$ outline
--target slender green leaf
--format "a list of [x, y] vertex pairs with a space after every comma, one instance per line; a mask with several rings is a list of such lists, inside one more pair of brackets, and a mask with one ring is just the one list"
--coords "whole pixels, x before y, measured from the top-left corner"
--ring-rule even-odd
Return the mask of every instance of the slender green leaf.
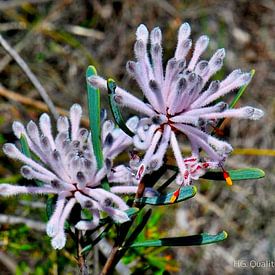
[[[246, 169], [229, 170], [228, 172], [233, 182], [234, 181], [245, 180], [258, 179], [262, 178], [265, 176], [265, 172], [263, 170], [256, 168], [244, 168]], [[222, 171], [217, 172], [213, 171], [209, 171], [203, 176], [202, 177], [202, 178], [216, 180], [224, 180], [223, 173]]]
[[91, 251], [93, 248], [94, 247], [93, 244], [88, 244], [90, 245], [86, 245], [80, 252], [80, 255], [82, 255]]
[[156, 240], [149, 240], [142, 242], [138, 242], [134, 243], [129, 247], [151, 247], [172, 246], [186, 246], [203, 245], [220, 242], [226, 239], [228, 235], [224, 230], [216, 235], [209, 235], [208, 233], [204, 233], [197, 235], [186, 236], [182, 237], [178, 237], [164, 238]]
[[116, 88], [116, 84], [114, 80], [110, 78], [109, 78], [107, 82], [109, 102], [113, 116], [116, 122], [120, 128], [122, 130], [128, 135], [133, 138], [134, 134], [127, 126], [123, 118], [119, 108], [115, 100], [115, 96], [116, 96], [115, 92]]
[[[148, 197], [144, 197], [134, 200], [140, 204], [159, 205], [165, 205], [174, 204], [170, 201], [174, 193], [175, 192], [171, 192], [167, 194], [162, 196]], [[176, 201], [176, 203], [186, 200], [193, 197], [196, 193], [197, 192], [197, 188], [194, 186], [184, 186], [180, 188], [180, 192], [178, 197]]]
[[30, 151], [26, 138], [23, 134], [21, 134], [20, 139], [20, 143], [22, 151], [23, 154], [30, 158], [31, 158], [31, 154]]
[[[227, 171], [233, 181], [244, 180], [259, 179], [265, 177], [265, 173], [263, 170], [256, 168], [245, 168], [241, 169], [231, 170]], [[223, 173], [222, 171], [209, 171], [200, 178], [215, 180], [224, 180]], [[170, 165], [166, 167], [173, 171], [178, 171], [178, 167], [171, 165]]]
[[[87, 85], [88, 105], [89, 117], [91, 133], [92, 137], [92, 142], [97, 162], [98, 167], [99, 169], [103, 167], [103, 156], [101, 148], [100, 129], [100, 93], [99, 89], [95, 88], [87, 81]], [[86, 73], [86, 79], [87, 79], [92, 76], [97, 74], [96, 70], [94, 66], [88, 66]]]
[[[93, 147], [97, 162], [97, 165], [99, 169], [103, 167], [103, 156], [101, 144], [100, 111], [100, 93], [99, 89], [95, 88], [87, 81], [87, 86], [88, 106], [89, 118], [91, 133], [91, 135]], [[96, 70], [94, 66], [88, 66], [86, 73], [86, 79], [87, 79], [92, 76], [97, 74]], [[102, 181], [102, 185], [104, 189], [109, 190], [110, 188], [107, 180], [106, 178]]]

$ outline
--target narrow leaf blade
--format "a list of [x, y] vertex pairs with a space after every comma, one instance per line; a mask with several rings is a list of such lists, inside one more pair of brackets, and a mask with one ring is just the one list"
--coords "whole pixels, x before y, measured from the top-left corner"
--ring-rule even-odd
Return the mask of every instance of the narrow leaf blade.
[[31, 158], [31, 154], [30, 151], [25, 135], [21, 134], [20, 139], [20, 144], [22, 149], [22, 153], [26, 156], [30, 158]]
[[90, 252], [93, 248], [94, 247], [93, 244], [90, 244], [86, 246], [80, 251], [80, 255], [84, 255], [86, 253]]
[[[98, 168], [102, 168], [103, 164], [103, 157], [101, 148], [100, 131], [100, 93], [99, 89], [95, 88], [87, 82], [88, 107], [90, 126], [92, 138], [92, 142], [97, 162]], [[96, 70], [94, 66], [88, 66], [86, 73], [86, 79], [92, 76], [97, 74]]]
[[109, 78], [107, 82], [108, 94], [109, 102], [113, 116], [117, 124], [120, 128], [122, 130], [128, 135], [133, 138], [134, 134], [127, 126], [122, 116], [120, 109], [115, 100], [115, 94], [116, 84], [114, 80], [110, 78]]
[[[245, 180], [258, 179], [265, 177], [265, 173], [263, 170], [256, 168], [247, 168], [243, 169], [229, 170], [228, 172], [230, 176], [233, 181]], [[208, 172], [201, 178], [207, 179], [216, 180], [223, 180], [224, 182], [223, 172], [221, 171], [218, 172], [212, 171]]]
[[[147, 197], [143, 197], [139, 199], [137, 199], [134, 201], [140, 204], [159, 205], [166, 205], [173, 204], [171, 201], [171, 197], [172, 197], [174, 192], [171, 192], [167, 194], [162, 196]], [[186, 200], [196, 195], [197, 189], [195, 186], [184, 186], [182, 187], [181, 187], [179, 195], [176, 201], [176, 203]]]
[[[98, 169], [102, 168], [103, 166], [103, 156], [101, 144], [100, 111], [100, 93], [99, 89], [95, 88], [87, 81], [88, 108], [91, 133], [92, 142], [94, 151], [96, 157]], [[94, 66], [88, 66], [86, 73], [86, 79], [87, 79], [92, 76], [97, 74], [96, 70]], [[106, 178], [102, 181], [102, 185], [104, 189], [109, 190], [110, 188], [107, 180]]]
[[150, 240], [142, 242], [137, 242], [132, 244], [130, 247], [151, 247], [172, 246], [188, 246], [201, 245], [205, 245], [222, 241], [226, 239], [228, 235], [227, 232], [223, 231], [215, 235], [211, 235], [207, 233], [204, 233], [196, 235], [186, 236], [182, 237], [178, 237], [164, 238], [156, 240]]

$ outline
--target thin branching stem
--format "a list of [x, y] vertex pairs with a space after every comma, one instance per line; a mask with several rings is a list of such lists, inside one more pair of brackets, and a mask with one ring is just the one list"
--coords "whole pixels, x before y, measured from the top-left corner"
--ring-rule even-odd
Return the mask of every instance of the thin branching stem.
[[35, 230], [44, 232], [46, 228], [46, 224], [44, 223], [29, 219], [27, 219], [23, 217], [15, 216], [10, 215], [0, 214], [0, 224], [24, 224], [30, 228], [34, 229]]
[[[101, 273], [101, 275], [106, 275], [111, 274], [114, 269], [115, 266], [123, 255], [124, 251], [120, 250], [122, 249], [122, 245], [125, 240], [130, 228], [135, 218], [134, 216], [131, 221], [126, 223], [126, 224], [121, 225], [118, 229], [120, 231], [113, 247], [108, 259], [107, 260], [105, 264]], [[142, 179], [138, 185], [138, 189], [136, 193], [135, 199], [138, 199], [142, 197], [145, 189], [145, 183]], [[138, 204], [134, 203], [133, 207], [138, 207]]]
[[81, 275], [88, 275], [89, 273], [88, 266], [86, 262], [86, 259], [85, 254], [83, 254], [81, 253], [82, 249], [82, 238], [81, 231], [77, 230], [76, 234], [77, 236], [77, 259], [80, 272]]
[[[106, 262], [101, 273], [101, 275], [105, 275], [112, 274], [114, 268], [119, 261], [123, 256], [127, 250], [127, 248], [123, 248], [123, 245], [126, 239], [128, 233], [134, 221], [136, 216], [134, 216], [129, 223], [122, 224], [120, 228], [118, 228], [119, 232], [118, 237]], [[135, 198], [137, 202], [142, 197], [146, 186], [153, 186], [166, 171], [167, 169], [165, 165], [164, 165], [157, 171], [156, 171], [150, 175], [145, 175], [143, 179], [139, 183]], [[143, 206], [136, 202], [134, 202], [133, 207], [135, 207], [142, 208]]]

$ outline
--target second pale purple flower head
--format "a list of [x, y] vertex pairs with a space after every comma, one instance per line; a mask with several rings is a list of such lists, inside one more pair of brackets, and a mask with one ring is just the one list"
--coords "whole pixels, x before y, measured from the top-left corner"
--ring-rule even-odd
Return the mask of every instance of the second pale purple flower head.
[[[199, 162], [201, 148], [207, 154], [208, 168], [215, 168], [222, 164], [232, 149], [231, 145], [212, 136], [207, 127], [210, 123], [213, 127], [219, 119], [228, 117], [245, 118], [255, 120], [261, 118], [264, 114], [262, 110], [248, 106], [236, 109], [229, 109], [227, 104], [222, 101], [216, 103], [221, 97], [250, 82], [251, 78], [251, 73], [244, 73], [239, 69], [233, 71], [222, 81], [209, 81], [212, 76], [222, 68], [225, 50], [221, 49], [217, 50], [209, 61], [201, 60], [201, 56], [209, 44], [209, 38], [205, 35], [201, 36], [195, 43], [191, 58], [188, 62], [187, 57], [192, 47], [192, 40], [190, 39], [191, 29], [188, 23], [183, 23], [180, 28], [178, 34], [178, 41], [174, 55], [168, 62], [164, 72], [162, 58], [162, 33], [158, 27], [153, 29], [150, 34], [145, 25], [140, 25], [137, 30], [136, 35], [137, 40], [135, 44], [134, 49], [137, 61], [128, 61], [126, 70], [134, 77], [147, 100], [147, 104], [121, 88], [117, 87], [115, 99], [118, 104], [135, 110], [145, 116], [141, 119], [137, 129], [137, 133], [134, 137], [134, 144], [138, 149], [147, 150], [138, 168], [136, 177], [139, 181], [144, 174], [157, 169], [162, 165], [164, 156], [170, 143], [180, 172], [177, 184], [190, 184], [190, 177], [183, 176], [192, 173], [182, 156], [177, 137], [178, 134], [184, 134], [191, 144], [192, 156]], [[106, 89], [106, 81], [99, 77], [95, 76], [90, 78], [91, 84], [102, 89]], [[148, 43], [150, 43], [150, 55], [147, 51]]]

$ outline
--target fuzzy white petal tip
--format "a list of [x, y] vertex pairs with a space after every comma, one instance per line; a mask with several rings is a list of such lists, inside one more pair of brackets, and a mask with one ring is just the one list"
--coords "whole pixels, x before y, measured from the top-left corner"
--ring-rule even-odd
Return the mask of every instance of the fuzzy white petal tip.
[[78, 104], [73, 104], [71, 108], [70, 109], [70, 114], [72, 117], [76, 116], [78, 117], [82, 115], [82, 109], [80, 105]]
[[157, 27], [153, 29], [150, 36], [151, 42], [151, 44], [160, 44], [162, 39], [162, 35], [161, 31], [159, 27]]
[[92, 75], [94, 76], [91, 76], [87, 78], [87, 82], [92, 86], [100, 89], [106, 91], [107, 89], [107, 81], [103, 78], [96, 75]]
[[40, 127], [43, 127], [44, 125], [47, 126], [50, 124], [50, 118], [48, 114], [44, 113], [43, 113], [40, 118], [39, 123], [40, 121]]
[[208, 36], [207, 35], [204, 35], [200, 36], [197, 42], [197, 46], [203, 49], [205, 49], [208, 45], [210, 40]]
[[59, 250], [60, 250], [65, 247], [66, 241], [66, 237], [64, 232], [62, 232], [64, 231], [60, 232], [52, 239], [51, 243], [53, 248]]
[[130, 130], [135, 131], [137, 128], [139, 122], [139, 118], [136, 116], [131, 117], [130, 119], [128, 119], [126, 123], [127, 127], [131, 128], [130, 129]]
[[14, 189], [12, 185], [3, 183], [4, 184], [0, 184], [0, 195], [3, 196], [10, 196], [15, 195], [14, 193]]
[[246, 85], [251, 81], [252, 77], [251, 73], [244, 73], [239, 77], [238, 82], [239, 80], [239, 86]]
[[110, 207], [103, 207], [103, 210], [106, 211], [113, 220], [118, 223], [124, 223], [130, 221], [130, 219], [127, 214], [123, 211], [116, 208]]
[[46, 232], [49, 237], [53, 237], [57, 235], [58, 231], [58, 225], [56, 225], [52, 223], [49, 222], [46, 227]]
[[190, 36], [191, 32], [191, 28], [189, 24], [189, 23], [186, 22], [184, 23], [180, 26], [178, 38], [179, 41], [182, 41], [186, 39]]
[[224, 48], [220, 48], [222, 49], [217, 50], [216, 54], [217, 56], [217, 58], [219, 58], [223, 59], [225, 57], [226, 53], [225, 49]]
[[32, 170], [29, 166], [25, 165], [21, 167], [20, 171], [22, 176], [27, 179], [29, 180], [33, 179], [33, 175]]
[[91, 230], [97, 227], [98, 224], [96, 223], [84, 221], [80, 221], [75, 225], [75, 229], [76, 228], [79, 230]]
[[137, 40], [141, 40], [145, 43], [147, 43], [148, 39], [148, 37], [149, 33], [147, 28], [144, 24], [140, 24], [138, 28], [137, 27], [136, 36]]
[[19, 139], [21, 138], [21, 136], [25, 131], [24, 127], [20, 122], [16, 121], [14, 121], [12, 125], [12, 128], [15, 136]]
[[10, 143], [7, 143], [3, 145], [3, 152], [8, 156], [11, 158], [16, 158], [17, 156], [17, 154], [18, 150], [14, 144]]
[[79, 230], [87, 230], [86, 222], [84, 221], [80, 221], [75, 225], [75, 229], [76, 228]]
[[248, 118], [252, 120], [257, 120], [263, 117], [264, 116], [264, 112], [263, 110], [251, 107], [244, 107], [244, 109], [243, 109], [247, 117]]
[[68, 118], [64, 116], [60, 116], [58, 119], [57, 124], [57, 128], [59, 132], [64, 132], [68, 130], [69, 126]]

